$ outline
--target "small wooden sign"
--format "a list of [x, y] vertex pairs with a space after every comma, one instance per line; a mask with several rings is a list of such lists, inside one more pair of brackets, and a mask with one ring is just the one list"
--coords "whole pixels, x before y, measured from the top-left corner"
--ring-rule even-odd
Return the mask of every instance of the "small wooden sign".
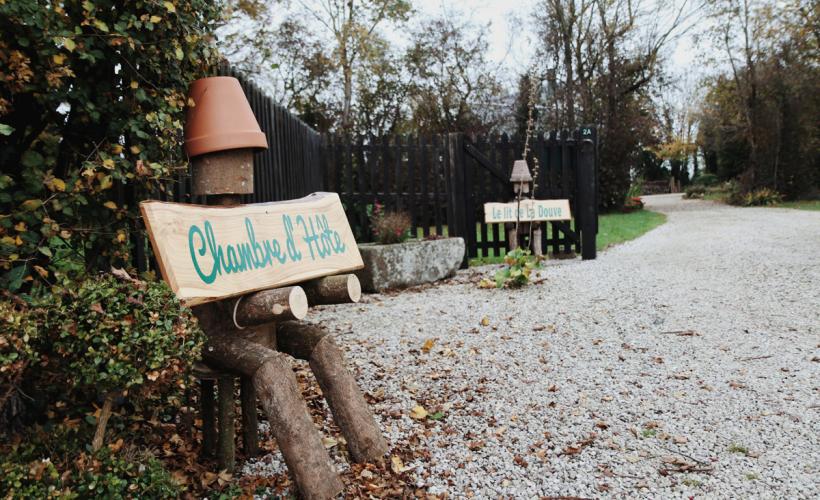
[[484, 204], [485, 218], [485, 223], [496, 223], [522, 221], [520, 222], [541, 221], [562, 221], [571, 220], [571, 214], [568, 200], [540, 200], [524, 199], [519, 202], [502, 203], [493, 202]]
[[362, 259], [338, 195], [334, 193], [315, 193], [302, 199], [280, 202], [242, 205], [233, 207], [208, 206], [150, 201], [139, 204], [162, 275], [181, 301], [190, 306], [259, 290], [297, 283], [305, 280], [363, 268]]

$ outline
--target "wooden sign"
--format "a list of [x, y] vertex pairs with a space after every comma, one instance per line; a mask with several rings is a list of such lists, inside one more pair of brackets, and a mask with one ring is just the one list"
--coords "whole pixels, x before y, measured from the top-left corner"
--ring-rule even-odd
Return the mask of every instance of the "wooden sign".
[[164, 278], [181, 301], [189, 306], [259, 290], [297, 283], [309, 279], [362, 268], [363, 262], [339, 198], [336, 193], [315, 193], [302, 199], [280, 202], [242, 205], [233, 207], [208, 206], [150, 201], [141, 202], [140, 206], [154, 251]]
[[484, 204], [485, 218], [485, 223], [515, 222], [546, 221], [562, 221], [571, 220], [571, 214], [568, 200], [541, 200], [523, 199], [519, 202], [501, 203], [492, 202]]

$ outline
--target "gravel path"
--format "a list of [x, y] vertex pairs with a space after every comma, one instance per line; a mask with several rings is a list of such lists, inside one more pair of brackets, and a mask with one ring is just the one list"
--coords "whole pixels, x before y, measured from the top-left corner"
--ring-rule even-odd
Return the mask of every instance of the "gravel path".
[[[388, 295], [369, 295], [360, 305], [327, 307], [308, 316], [336, 334], [363, 389], [378, 400], [373, 406], [391, 443], [429, 451], [406, 465], [419, 488], [457, 498], [535, 498], [546, 496], [680, 498], [810, 498], [820, 487], [820, 212], [765, 208], [736, 208], [664, 195], [644, 198], [650, 208], [668, 213], [668, 222], [640, 238], [602, 253], [596, 261], [553, 261], [538, 275], [546, 281], [518, 290], [482, 290], [474, 283], [493, 272], [492, 266], [463, 272], [450, 283]], [[415, 419], [411, 412], [418, 405], [437, 418]]]

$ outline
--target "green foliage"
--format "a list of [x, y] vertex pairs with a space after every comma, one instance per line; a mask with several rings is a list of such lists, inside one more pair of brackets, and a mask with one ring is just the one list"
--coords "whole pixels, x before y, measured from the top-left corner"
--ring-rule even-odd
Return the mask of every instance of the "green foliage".
[[715, 174], [709, 173], [701, 173], [692, 180], [692, 185], [695, 185], [707, 187], [717, 185], [719, 182], [718, 178]]
[[[19, 0], [0, 2], [0, 132], [4, 135], [0, 148], [0, 286], [14, 291], [37, 289], [36, 283], [49, 285], [73, 279], [86, 270], [130, 261], [130, 241], [137, 228], [135, 202], [167, 189], [174, 173], [188, 164], [182, 150], [182, 125], [189, 81], [207, 75], [217, 55], [210, 43], [210, 32], [220, 13], [220, 3], [201, 0], [140, 1], [125, 3], [109, 0], [71, 0], [56, 3], [44, 0]], [[128, 186], [134, 198], [118, 196], [121, 185]]]
[[519, 288], [529, 283], [530, 276], [533, 270], [540, 268], [540, 259], [536, 257], [532, 257], [530, 251], [517, 248], [506, 254], [504, 261], [505, 266], [497, 271], [494, 278], [496, 288]]
[[741, 204], [744, 206], [769, 206], [776, 205], [782, 202], [783, 198], [781, 194], [769, 188], [762, 188], [745, 193], [741, 199]]
[[632, 183], [626, 195], [627, 202], [630, 198], [635, 198], [639, 197], [643, 194], [644, 180], [643, 178], [636, 178]]
[[[139, 498], [177, 498], [183, 491], [181, 487], [164, 468], [161, 462], [149, 454], [131, 451], [130, 456], [104, 448], [93, 456], [78, 451], [67, 442], [66, 430], [61, 426], [50, 430], [47, 436], [42, 430], [36, 434], [36, 442], [11, 446], [0, 458], [0, 491], [5, 492], [6, 498], [60, 498], [64, 499], [87, 498], [112, 499]], [[60, 461], [55, 462], [51, 457]]]
[[411, 217], [405, 212], [386, 211], [382, 205], [376, 203], [370, 213], [371, 230], [373, 235], [378, 243], [383, 244], [390, 244], [401, 243], [410, 238], [412, 222]]
[[43, 326], [48, 330], [50, 350], [65, 371], [66, 382], [72, 389], [92, 389], [102, 394], [142, 387], [145, 393], [154, 391], [158, 387], [184, 383], [184, 377], [194, 361], [198, 361], [204, 337], [190, 310], [181, 306], [170, 289], [162, 282], [132, 282], [105, 275], [84, 281], [75, 288], [68, 288], [51, 299], [47, 321]]
[[686, 187], [685, 190], [684, 198], [689, 199], [698, 199], [703, 198], [706, 192], [706, 186], [702, 184], [693, 184]]
[[[33, 346], [40, 339], [36, 321], [32, 321], [31, 315], [41, 312], [31, 313], [29, 308], [23, 303], [10, 300], [3, 300], [0, 304], [0, 342], [0, 394], [17, 381], [27, 367], [38, 359], [37, 353]], [[2, 408], [2, 401], [0, 401], [0, 408]]]

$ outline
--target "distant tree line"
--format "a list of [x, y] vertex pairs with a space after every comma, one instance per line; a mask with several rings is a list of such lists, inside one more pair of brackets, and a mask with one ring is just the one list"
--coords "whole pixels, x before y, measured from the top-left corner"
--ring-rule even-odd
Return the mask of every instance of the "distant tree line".
[[722, 49], [727, 70], [705, 81], [706, 94], [702, 104], [697, 142], [704, 155], [706, 170], [724, 180], [738, 178], [743, 191], [766, 187], [779, 191], [789, 198], [810, 194], [820, 188], [820, 35], [820, 9], [799, 0], [778, 3], [747, 0], [720, 0], [710, 5], [717, 27], [712, 32], [714, 43]]
[[[768, 185], [795, 196], [802, 180], [817, 178], [817, 11], [796, 0], [775, 11], [773, 0], [758, 6], [751, 0], [708, 0], [704, 5], [692, 0], [540, 0], [525, 27], [534, 34], [538, 53], [530, 66], [510, 70], [489, 60], [486, 27], [463, 20], [468, 16], [454, 9], [434, 16], [419, 14], [409, 0], [303, 0], [286, 4], [245, 0], [232, 5], [231, 20], [219, 31], [222, 54], [311, 126], [322, 132], [369, 136], [415, 133], [432, 134], [459, 131], [470, 134], [503, 133], [524, 134], [533, 88], [537, 97], [533, 115], [540, 130], [573, 129], [585, 123], [598, 126], [601, 202], [603, 209], [620, 207], [631, 184], [638, 179], [657, 180], [673, 177], [682, 185], [704, 169], [726, 180], [744, 174], [750, 185]], [[668, 97], [679, 83], [666, 69], [665, 49], [692, 29], [729, 57], [727, 61], [715, 61], [712, 68], [729, 68], [673, 102]]]

